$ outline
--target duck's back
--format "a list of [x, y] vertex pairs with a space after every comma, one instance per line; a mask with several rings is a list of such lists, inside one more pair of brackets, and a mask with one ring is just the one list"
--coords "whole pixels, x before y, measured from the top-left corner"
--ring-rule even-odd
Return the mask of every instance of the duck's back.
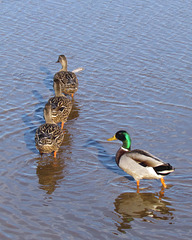
[[136, 181], [142, 179], [157, 179], [170, 173], [174, 171], [174, 168], [169, 164], [164, 162], [158, 158], [146, 151], [137, 149], [129, 151], [126, 150], [122, 148], [120, 148], [116, 156], [116, 161], [118, 166], [133, 177]]
[[71, 111], [72, 107], [72, 103], [67, 97], [63, 96], [58, 96], [60, 97], [54, 97], [49, 99], [49, 103], [51, 104], [52, 108], [52, 118], [55, 123], [64, 122], [66, 122], [69, 115]]
[[49, 153], [47, 152], [57, 151], [62, 143], [64, 136], [64, 135], [62, 131], [58, 125], [46, 123], [42, 125], [36, 130], [35, 139], [36, 146], [39, 151], [43, 153]]
[[66, 93], [67, 94], [75, 93], [77, 91], [78, 87], [78, 80], [75, 74], [75, 73], [68, 71], [61, 71], [57, 72], [54, 76], [54, 81], [57, 80], [59, 80], [61, 82], [62, 92]]

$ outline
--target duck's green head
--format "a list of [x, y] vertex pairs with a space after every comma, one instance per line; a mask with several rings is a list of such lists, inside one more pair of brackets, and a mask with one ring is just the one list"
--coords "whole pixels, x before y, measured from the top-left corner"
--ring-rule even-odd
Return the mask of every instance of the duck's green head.
[[127, 149], [130, 150], [131, 148], [131, 140], [130, 136], [126, 131], [122, 130], [121, 130], [117, 132], [116, 133], [112, 138], [106, 139], [109, 141], [115, 140], [119, 140], [123, 142], [123, 143], [122, 147]]

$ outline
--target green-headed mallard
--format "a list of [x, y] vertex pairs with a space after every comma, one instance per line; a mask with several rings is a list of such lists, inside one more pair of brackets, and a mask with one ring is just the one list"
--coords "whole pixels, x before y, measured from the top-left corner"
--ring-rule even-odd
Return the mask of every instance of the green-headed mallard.
[[62, 66], [62, 69], [54, 75], [54, 81], [58, 79], [61, 83], [62, 91], [63, 93], [71, 95], [73, 98], [74, 93], [78, 90], [78, 80], [75, 74], [75, 72], [79, 72], [79, 71], [83, 70], [83, 68], [79, 68], [74, 70], [71, 72], [67, 70], [67, 60], [65, 56], [64, 55], [60, 55], [57, 62], [60, 62]]
[[117, 152], [116, 155], [116, 162], [119, 167], [134, 178], [137, 182], [137, 187], [139, 187], [139, 181], [142, 179], [161, 179], [161, 182], [164, 188], [166, 188], [166, 185], [163, 178], [167, 175], [174, 171], [174, 168], [168, 163], [164, 163], [163, 161], [146, 151], [137, 149], [133, 150], [131, 150], [131, 139], [129, 135], [126, 131], [121, 130], [121, 131], [116, 132], [116, 133], [113, 137], [108, 139], [108, 141], [117, 140], [117, 139], [123, 142], [123, 144]]
[[60, 147], [62, 143], [64, 136], [64, 134], [60, 127], [55, 123], [53, 121], [51, 115], [51, 105], [48, 103], [47, 103], [44, 110], [44, 116], [46, 123], [40, 126], [36, 131], [35, 138], [36, 148], [39, 150], [40, 154], [54, 152], [54, 156], [56, 159], [56, 154]]
[[57, 78], [54, 82], [55, 97], [50, 98], [48, 101], [49, 104], [51, 104], [51, 115], [54, 122], [57, 123], [61, 122], [61, 129], [63, 129], [64, 124], [67, 120], [72, 108], [72, 101], [62, 94], [61, 85], [60, 81]]

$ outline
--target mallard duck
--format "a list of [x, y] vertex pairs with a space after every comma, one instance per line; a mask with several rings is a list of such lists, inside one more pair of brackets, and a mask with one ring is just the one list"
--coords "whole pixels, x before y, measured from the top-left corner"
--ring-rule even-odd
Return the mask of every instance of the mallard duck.
[[67, 120], [72, 108], [72, 101], [62, 94], [60, 81], [57, 78], [54, 82], [54, 85], [55, 97], [50, 98], [48, 101], [49, 104], [51, 104], [51, 110], [52, 120], [56, 123], [62, 122], [61, 123], [61, 129], [63, 129], [64, 124]]
[[174, 171], [174, 168], [168, 163], [164, 163], [163, 161], [146, 151], [137, 149], [133, 150], [131, 150], [131, 139], [129, 134], [125, 131], [122, 130], [117, 132], [116, 133], [113, 137], [108, 139], [108, 141], [117, 140], [117, 139], [123, 142], [123, 144], [117, 152], [116, 155], [116, 162], [119, 167], [134, 178], [135, 179], [137, 183], [137, 187], [139, 188], [139, 183], [141, 179], [161, 179], [161, 182], [164, 188], [166, 188], [166, 185], [163, 178], [167, 175]]
[[53, 121], [51, 115], [51, 104], [47, 103], [44, 110], [44, 116], [46, 123], [40, 126], [36, 131], [35, 138], [36, 148], [39, 150], [40, 154], [54, 152], [54, 156], [56, 159], [56, 154], [62, 143], [64, 136], [64, 134], [60, 127], [54, 122]]
[[78, 80], [75, 74], [75, 72], [78, 72], [83, 70], [83, 68], [79, 68], [74, 70], [71, 72], [67, 70], [67, 60], [65, 56], [64, 55], [60, 55], [57, 62], [60, 62], [62, 66], [61, 70], [54, 75], [54, 81], [58, 79], [61, 83], [62, 91], [63, 93], [71, 95], [73, 99], [74, 92], [75, 93], [78, 89]]

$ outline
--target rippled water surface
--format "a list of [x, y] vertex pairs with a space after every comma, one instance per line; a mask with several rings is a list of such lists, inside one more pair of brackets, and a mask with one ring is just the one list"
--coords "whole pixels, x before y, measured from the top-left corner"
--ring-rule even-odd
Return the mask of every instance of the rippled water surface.
[[[1, 13], [0, 22], [1, 39], [0, 92], [1, 157], [0, 178], [1, 195], [0, 200], [0, 239], [25, 239], [29, 240], [44, 239], [154, 239], [190, 239], [192, 234], [191, 177], [192, 167], [191, 163], [192, 117], [192, 86], [192, 42], [192, 13], [191, 2], [179, 0], [155, 1], [150, 0], [128, 1], [92, 1], [30, 0], [22, 1], [0, 0]], [[46, 102], [53, 94], [52, 82], [53, 76], [61, 67], [56, 63], [59, 54], [66, 54], [70, 71], [78, 67], [85, 67], [84, 71], [77, 74], [79, 81], [79, 88], [74, 98], [73, 110], [65, 127], [65, 139], [58, 153], [57, 164], [53, 164], [53, 155], [47, 154], [41, 158], [34, 144], [35, 129], [44, 122], [43, 109]], [[140, 193], [136, 193], [136, 182], [118, 168], [114, 160], [115, 153], [121, 144], [120, 142], [107, 142], [106, 139], [113, 136], [116, 130], [126, 129], [132, 137], [132, 148], [140, 148], [151, 152], [175, 167], [176, 171], [165, 178], [168, 188], [162, 191], [160, 181], [154, 180], [143, 180], [140, 184]]]

